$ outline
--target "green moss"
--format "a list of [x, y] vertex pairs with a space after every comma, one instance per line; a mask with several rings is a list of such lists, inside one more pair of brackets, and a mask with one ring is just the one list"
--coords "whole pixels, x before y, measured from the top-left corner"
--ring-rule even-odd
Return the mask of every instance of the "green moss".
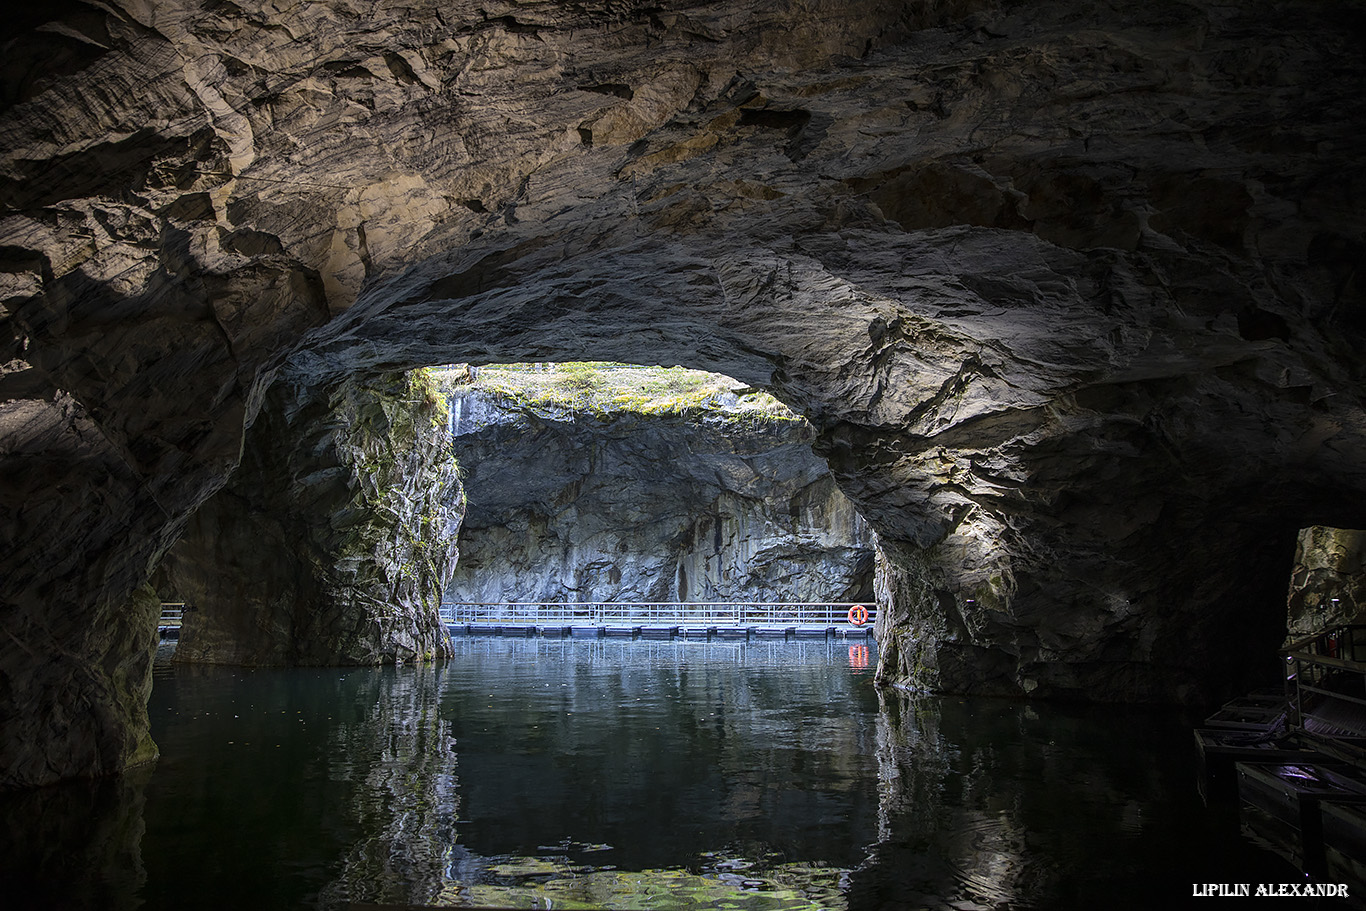
[[425, 413], [433, 427], [444, 426], [449, 418], [449, 398], [441, 368], [424, 367], [411, 370], [407, 373], [408, 385], [408, 401]]
[[436, 371], [440, 385], [448, 390], [475, 388], [520, 405], [610, 417], [617, 414], [666, 415], [711, 415], [741, 423], [764, 424], [797, 421], [801, 419], [769, 393], [751, 389], [721, 375], [680, 367], [645, 367], [605, 362], [580, 362], [559, 364], [514, 364], [479, 368], [475, 379], [466, 367]]

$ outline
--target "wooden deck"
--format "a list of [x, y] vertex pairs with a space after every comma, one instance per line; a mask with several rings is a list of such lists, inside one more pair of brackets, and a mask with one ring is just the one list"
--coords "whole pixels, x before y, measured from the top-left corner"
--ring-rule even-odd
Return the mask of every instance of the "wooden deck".
[[1255, 693], [1231, 701], [1209, 716], [1195, 735], [1200, 772], [1200, 791], [1207, 802], [1237, 799], [1243, 829], [1298, 867], [1311, 882], [1352, 883], [1357, 894], [1366, 890], [1366, 626], [1343, 626], [1292, 644], [1281, 652], [1287, 671], [1283, 693]]

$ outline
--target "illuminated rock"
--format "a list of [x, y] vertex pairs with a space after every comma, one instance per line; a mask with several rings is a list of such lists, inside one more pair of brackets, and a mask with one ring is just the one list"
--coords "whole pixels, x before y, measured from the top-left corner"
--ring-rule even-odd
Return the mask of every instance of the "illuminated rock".
[[176, 661], [250, 665], [320, 665], [410, 662], [450, 656], [449, 640], [439, 614], [441, 595], [456, 565], [456, 536], [465, 506], [442, 404], [404, 374], [389, 374], [315, 390], [279, 383], [249, 433], [242, 464], [229, 483], [192, 516], [183, 536], [163, 561], [160, 573], [168, 598], [186, 602]]
[[579, 415], [498, 404], [482, 393], [469, 391], [456, 400], [454, 411], [468, 417], [456, 427], [454, 449], [464, 470], [469, 506], [461, 530], [460, 561], [447, 594], [450, 600], [470, 602], [594, 602], [846, 601], [872, 598], [873, 552], [867, 526], [835, 485], [824, 462], [811, 453], [812, 429], [794, 418], [752, 420], [714, 407], [695, 414], [653, 415], [625, 411]]

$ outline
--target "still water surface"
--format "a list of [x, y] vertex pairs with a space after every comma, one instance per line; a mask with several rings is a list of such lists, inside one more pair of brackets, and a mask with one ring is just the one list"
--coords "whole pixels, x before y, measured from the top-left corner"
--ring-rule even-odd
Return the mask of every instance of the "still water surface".
[[1240, 840], [1232, 814], [1206, 811], [1196, 793], [1189, 721], [1170, 711], [1095, 709], [951, 698], [913, 699], [873, 688], [874, 647], [838, 641], [722, 642], [463, 638], [454, 660], [438, 666], [394, 669], [244, 669], [160, 665], [150, 709], [162, 759], [144, 775], [8, 801], [1, 838], [0, 889], [34, 896], [37, 907], [268, 908], [407, 906], [802, 909], [813, 908], [1161, 908], [1183, 906], [1195, 882], [1293, 881], [1294, 872]]

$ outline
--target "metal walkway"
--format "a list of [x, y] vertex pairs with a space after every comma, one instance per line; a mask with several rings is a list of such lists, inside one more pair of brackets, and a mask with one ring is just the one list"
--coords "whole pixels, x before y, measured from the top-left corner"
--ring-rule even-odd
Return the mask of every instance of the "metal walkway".
[[[441, 617], [451, 634], [560, 637], [575, 636], [608, 636], [654, 638], [742, 639], [753, 638], [824, 638], [828, 636], [863, 639], [872, 635], [877, 609], [860, 603], [760, 602], [688, 602], [498, 603], [442, 602]], [[158, 626], [160, 639], [178, 639], [186, 605], [182, 602], [163, 602]]]
[[689, 638], [708, 639], [870, 637], [877, 611], [867, 604], [826, 602], [586, 602], [582, 603], [506, 602], [442, 602], [442, 616], [452, 634], [517, 636], [574, 637]]
[[162, 602], [160, 615], [158, 623], [158, 634], [160, 640], [178, 640], [180, 631], [183, 621], [183, 614], [186, 606], [185, 602]]

